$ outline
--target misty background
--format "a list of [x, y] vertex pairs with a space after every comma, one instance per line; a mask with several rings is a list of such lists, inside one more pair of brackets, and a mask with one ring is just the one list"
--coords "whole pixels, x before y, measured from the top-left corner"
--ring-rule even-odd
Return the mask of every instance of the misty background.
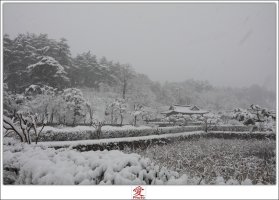
[[[276, 5], [271, 3], [181, 3], [177, 4], [143, 3], [115, 3], [107, 4], [97, 3], [75, 4], [41, 3], [15, 4], [5, 3], [3, 11], [3, 24], [4, 34], [8, 34], [10, 40], [15, 40], [20, 33], [30, 38], [27, 33], [33, 33], [37, 35], [33, 39], [42, 34], [47, 34], [48, 38], [58, 41], [62, 38], [66, 38], [70, 57], [77, 61], [80, 54], [90, 64], [89, 60], [94, 57], [100, 65], [129, 66], [130, 71], [137, 74], [137, 79], [130, 81], [129, 88], [131, 94], [144, 82], [145, 86], [141, 88], [151, 100], [147, 104], [154, 101], [167, 105], [172, 103], [189, 104], [196, 104], [216, 110], [225, 108], [230, 109], [236, 106], [244, 107], [256, 103], [275, 109], [276, 101]], [[75, 80], [70, 86], [91, 87], [100, 90], [99, 84], [92, 84], [81, 81], [79, 86]], [[82, 67], [82, 63], [72, 62], [72, 65]], [[119, 81], [123, 74], [118, 74]], [[113, 88], [114, 93], [120, 90]], [[106, 71], [113, 74], [113, 66], [111, 71]], [[106, 60], [100, 60], [105, 56]], [[115, 84], [106, 83], [110, 86]], [[144, 74], [149, 77], [139, 75]]]

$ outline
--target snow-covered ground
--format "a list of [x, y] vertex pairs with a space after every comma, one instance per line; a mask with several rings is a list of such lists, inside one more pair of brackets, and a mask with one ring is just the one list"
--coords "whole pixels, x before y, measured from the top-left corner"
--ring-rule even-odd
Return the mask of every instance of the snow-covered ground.
[[[137, 154], [126, 154], [120, 151], [100, 151], [80, 152], [73, 150], [63, 149], [55, 150], [51, 148], [43, 148], [38, 146], [22, 145], [18, 145], [14, 146], [6, 146], [4, 149], [3, 165], [5, 169], [11, 171], [4, 171], [4, 179], [9, 179], [10, 182], [14, 181], [14, 184], [29, 184], [42, 185], [47, 184], [64, 185], [83, 184], [87, 185], [104, 184], [129, 185], [160, 184], [194, 184], [189, 180], [188, 180], [186, 175], [179, 177], [178, 173], [167, 169], [163, 167], [155, 166], [148, 158], [144, 158]], [[11, 169], [18, 169], [18, 175], [14, 174], [12, 177]]]
[[[109, 151], [98, 151], [80, 152], [75, 150], [64, 148], [56, 150], [52, 148], [47, 148], [35, 145], [20, 144], [9, 138], [5, 143], [3, 150], [3, 176], [5, 184], [23, 184], [27, 185], [31, 184], [40, 185], [72, 185], [76, 184], [93, 185], [97, 184], [134, 185], [143, 185], [147, 184], [162, 185], [168, 184], [171, 185], [189, 185], [206, 184], [196, 177], [191, 177], [186, 174], [180, 175], [176, 172], [168, 169], [162, 166], [155, 165], [151, 160], [134, 153], [128, 154], [117, 150]], [[213, 184], [240, 184], [237, 180], [224, 181], [223, 177], [217, 177]], [[251, 180], [244, 180], [241, 184], [251, 184]]]
[[[105, 147], [109, 145], [116, 146], [122, 143], [131, 144], [135, 143], [146, 144], [150, 144], [150, 141], [176, 141], [197, 136], [197, 137], [226, 136], [250, 138], [250, 136], [255, 137], [266, 137], [271, 138], [275, 137], [275, 133], [271, 132], [242, 132], [220, 131], [207, 132], [201, 131], [191, 131], [193, 132], [172, 133], [166, 134], [135, 137], [111, 138], [96, 140], [62, 141], [42, 142], [30, 145], [20, 143], [12, 138], [4, 138], [3, 144], [3, 154], [4, 182], [7, 184], [26, 184], [47, 185], [51, 184], [60, 185], [85, 184], [87, 185], [98, 184], [135, 185], [152, 184], [175, 184], [179, 185], [194, 184], [205, 184], [200, 178], [189, 176], [187, 172], [181, 176], [176, 172], [161, 166], [156, 165], [149, 159], [134, 153], [130, 154], [124, 153], [118, 150], [90, 151], [90, 147], [82, 152], [74, 149], [81, 149], [76, 147], [97, 146]], [[222, 177], [218, 176], [210, 183], [215, 184], [252, 184], [249, 179], [245, 180], [241, 183], [233, 179], [225, 181]], [[81, 128], [86, 130], [86, 127]]]

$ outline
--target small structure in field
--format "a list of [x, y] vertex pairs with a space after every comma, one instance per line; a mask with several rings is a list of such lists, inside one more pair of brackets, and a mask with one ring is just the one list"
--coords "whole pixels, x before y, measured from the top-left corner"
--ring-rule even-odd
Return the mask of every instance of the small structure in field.
[[167, 115], [165, 116], [167, 117], [173, 115], [181, 114], [184, 115], [199, 115], [203, 116], [204, 114], [209, 113], [209, 111], [203, 110], [194, 105], [173, 105], [169, 107], [169, 110], [161, 112], [161, 114]]

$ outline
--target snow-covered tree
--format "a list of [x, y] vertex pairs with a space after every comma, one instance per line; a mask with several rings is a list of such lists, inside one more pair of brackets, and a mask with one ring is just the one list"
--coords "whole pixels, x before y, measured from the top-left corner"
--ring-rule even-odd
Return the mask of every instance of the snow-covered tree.
[[57, 90], [49, 86], [43, 85], [30, 85], [29, 87], [25, 89], [25, 95], [28, 99], [29, 100], [25, 103], [25, 107], [27, 107], [28, 111], [34, 114], [36, 114], [39, 122], [42, 123], [45, 121], [48, 123], [53, 123], [55, 110], [55, 106]]
[[144, 106], [143, 106], [139, 104], [135, 104], [134, 106], [134, 110], [130, 112], [132, 117], [133, 117], [133, 125], [136, 126], [137, 124], [137, 122], [140, 116], [142, 116], [142, 115], [144, 112]]
[[31, 85], [25, 89], [24, 95], [25, 94], [26, 96], [30, 96], [43, 95], [41, 94], [46, 95], [55, 95], [57, 93], [57, 89], [54, 88], [46, 85], [37, 85], [33, 84]]
[[65, 89], [61, 95], [65, 103], [62, 109], [64, 109], [64, 117], [72, 118], [72, 124], [74, 125], [80, 120], [86, 116], [87, 108], [87, 103], [84, 98], [82, 93], [81, 90], [74, 88], [67, 88], [69, 89]]
[[142, 118], [143, 120], [147, 122], [151, 120], [156, 118], [158, 113], [157, 114], [157, 110], [151, 107], [145, 107], [143, 111]]
[[133, 104], [141, 105], [147, 107], [153, 106], [154, 103], [156, 98], [154, 93], [151, 90], [149, 86], [149, 83], [150, 81], [146, 75], [139, 74], [129, 81], [131, 82], [130, 84], [129, 91], [130, 89], [129, 96], [129, 101]]
[[122, 126], [125, 114], [127, 113], [127, 105], [125, 99], [116, 98], [118, 99], [114, 99], [114, 101], [106, 106], [105, 115], [110, 116], [111, 125], [112, 124], [116, 124], [118, 120], [118, 116], [120, 119], [120, 125]]
[[134, 73], [130, 65], [126, 64], [127, 65], [123, 65], [121, 69], [121, 73], [120, 78], [122, 86], [122, 98], [125, 99], [126, 97], [127, 90], [129, 82], [129, 81], [134, 75]]
[[11, 118], [15, 116], [16, 114], [25, 103], [27, 100], [27, 99], [24, 95], [20, 94], [12, 94], [9, 90], [8, 92], [8, 88], [7, 84], [4, 84], [3, 91], [3, 114]]
[[98, 61], [96, 56], [94, 55], [89, 51], [88, 52], [80, 54], [77, 55], [73, 60], [73, 67], [71, 70], [72, 83], [77, 86], [84, 86], [89, 87], [98, 88], [100, 83], [102, 83], [107, 84], [111, 86], [116, 82], [116, 78], [111, 72], [108, 67], [106, 63], [100, 64]]
[[12, 40], [8, 35], [5, 35], [3, 44], [4, 50], [4, 64], [3, 71], [5, 75], [5, 80], [9, 87], [11, 91], [15, 92], [20, 93], [29, 85], [35, 83], [30, 80], [28, 72], [27, 67], [36, 63], [37, 63], [45, 56], [51, 57], [56, 60], [64, 67], [71, 66], [70, 51], [65, 39], [58, 41], [48, 38], [47, 34], [36, 34], [29, 33], [25, 34], [20, 34]]
[[113, 101], [113, 102], [106, 105], [105, 115], [108, 116], [110, 116], [110, 123], [112, 124], [116, 124], [117, 122], [118, 117], [117, 112], [117, 106], [115, 101]]
[[118, 99], [118, 105], [117, 103], [118, 108], [118, 112], [120, 117], [120, 125], [122, 126], [125, 114], [127, 113], [127, 105], [124, 99]]
[[215, 127], [219, 125], [220, 125], [221, 121], [221, 119], [219, 115], [215, 113], [208, 113], [206, 114], [202, 117], [199, 119], [204, 120], [205, 126], [205, 130], [206, 132], [215, 126]]
[[69, 78], [68, 78], [63, 66], [58, 63], [54, 58], [45, 56], [38, 62], [27, 67], [28, 72], [30, 77], [30, 81], [34, 84], [48, 85], [53, 87], [56, 88], [65, 88], [68, 84], [69, 86]]

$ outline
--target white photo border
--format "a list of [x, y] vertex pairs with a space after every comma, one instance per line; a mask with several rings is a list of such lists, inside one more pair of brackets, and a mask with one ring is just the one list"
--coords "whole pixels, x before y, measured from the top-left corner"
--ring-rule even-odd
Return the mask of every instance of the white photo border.
[[[278, 199], [278, 136], [276, 138], [276, 170], [276, 185], [268, 186], [189, 186], [185, 185], [173, 186], [142, 186], [148, 190], [146, 199]], [[1, 199], [131, 199], [131, 191], [134, 186], [54, 186], [13, 186], [3, 185], [3, 167], [2, 163], [3, 159], [2, 142], [2, 135], [1, 137], [1, 175]], [[28, 3], [66, 3], [79, 3], [77, 4], [90, 3], [95, 4], [100, 3], [105, 4], [116, 3], [120, 4], [131, 3], [136, 3], [147, 4], [151, 3], [156, 4], [170, 4], [177, 3], [182, 4], [193, 3], [197, 4], [208, 3], [251, 3], [272, 3], [276, 4], [276, 112], [276, 130], [278, 134], [278, 1], [211, 1], [129, 1], [5, 1], [1, 1], [1, 85], [1, 116], [0, 127], [1, 133], [3, 133], [2, 126], [3, 104], [3, 72], [3, 4]]]

